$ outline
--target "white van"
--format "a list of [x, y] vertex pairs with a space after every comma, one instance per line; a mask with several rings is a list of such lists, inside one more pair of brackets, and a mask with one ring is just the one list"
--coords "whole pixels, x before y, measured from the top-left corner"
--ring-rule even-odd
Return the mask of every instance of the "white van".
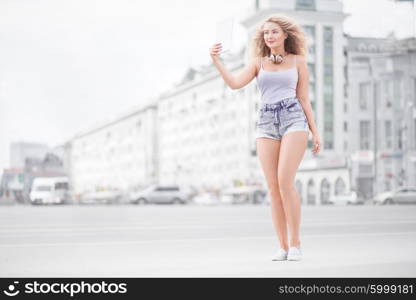
[[68, 177], [38, 177], [33, 180], [30, 195], [30, 199], [32, 204], [62, 204], [68, 201]]

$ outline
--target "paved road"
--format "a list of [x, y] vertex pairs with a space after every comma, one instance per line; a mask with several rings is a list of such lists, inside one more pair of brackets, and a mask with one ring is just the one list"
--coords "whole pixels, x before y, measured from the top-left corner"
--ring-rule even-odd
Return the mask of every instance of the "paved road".
[[160, 205], [138, 206], [131, 205], [117, 206], [4, 206], [0, 207], [0, 277], [7, 277], [178, 277], [386, 277], [416, 277], [416, 206], [362, 206], [338, 207], [306, 206], [302, 208], [301, 240], [305, 259], [299, 262], [275, 262], [270, 259], [278, 245], [271, 221], [270, 207], [266, 205], [206, 206], [180, 206]]

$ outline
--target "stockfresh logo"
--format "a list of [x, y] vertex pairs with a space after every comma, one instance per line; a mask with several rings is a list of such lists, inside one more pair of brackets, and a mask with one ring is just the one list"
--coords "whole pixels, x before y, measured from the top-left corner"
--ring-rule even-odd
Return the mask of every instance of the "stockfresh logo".
[[8, 289], [3, 291], [5, 295], [10, 296], [14, 296], [18, 295], [20, 291], [16, 289], [16, 287], [19, 282], [20, 281], [14, 281], [12, 285], [11, 283], [8, 287]]

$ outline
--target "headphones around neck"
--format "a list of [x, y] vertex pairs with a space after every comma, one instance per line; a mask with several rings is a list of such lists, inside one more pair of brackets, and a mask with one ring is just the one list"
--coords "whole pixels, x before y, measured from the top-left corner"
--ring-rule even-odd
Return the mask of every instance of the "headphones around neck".
[[279, 55], [271, 54], [269, 58], [274, 64], [279, 64], [283, 62], [283, 56]]

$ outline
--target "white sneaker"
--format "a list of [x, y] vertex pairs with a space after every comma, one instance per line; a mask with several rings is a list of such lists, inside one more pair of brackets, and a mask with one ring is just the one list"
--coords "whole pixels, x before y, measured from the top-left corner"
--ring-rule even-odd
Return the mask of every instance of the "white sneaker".
[[287, 259], [288, 252], [285, 250], [281, 248], [279, 248], [279, 249], [275, 255], [273, 256], [272, 260], [275, 261], [282, 261]]
[[302, 258], [302, 253], [300, 247], [300, 246], [298, 247], [290, 247], [288, 252], [287, 259], [287, 260], [292, 261], [300, 261]]

